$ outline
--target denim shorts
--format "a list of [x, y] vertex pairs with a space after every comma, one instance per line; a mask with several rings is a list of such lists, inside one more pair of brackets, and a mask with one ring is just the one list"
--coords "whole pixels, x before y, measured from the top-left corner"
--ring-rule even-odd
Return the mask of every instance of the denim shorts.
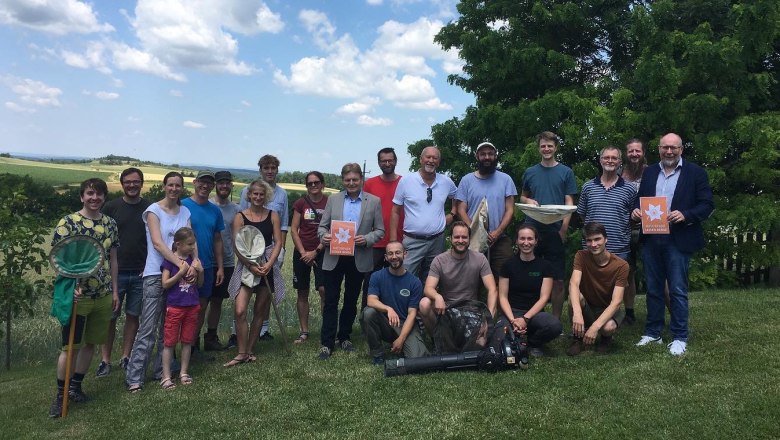
[[122, 304], [124, 304], [125, 310], [125, 314], [130, 316], [139, 317], [142, 309], [143, 291], [143, 282], [142, 273], [135, 271], [120, 271], [118, 276], [119, 304], [117, 311], [113, 313], [112, 320], [118, 319], [121, 313]]

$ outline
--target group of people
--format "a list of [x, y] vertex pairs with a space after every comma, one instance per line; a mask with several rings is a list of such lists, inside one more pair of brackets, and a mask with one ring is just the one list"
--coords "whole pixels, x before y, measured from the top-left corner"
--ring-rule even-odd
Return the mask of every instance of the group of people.
[[[199, 351], [200, 329], [206, 323], [203, 350], [223, 349], [217, 331], [223, 298], [235, 298], [235, 319], [227, 347], [237, 346], [238, 354], [223, 366], [230, 367], [256, 360], [255, 341], [273, 338], [268, 331], [269, 306], [284, 294], [285, 284], [281, 271], [288, 230], [293, 240], [293, 277], [300, 331], [294, 343], [305, 344], [309, 338], [309, 298], [313, 272], [322, 318], [318, 359], [327, 360], [337, 351], [355, 352], [351, 335], [362, 291], [360, 322], [374, 364], [383, 365], [386, 343], [391, 352], [410, 357], [427, 356], [431, 345], [425, 340], [447, 308], [464, 300], [483, 300], [498, 323], [526, 336], [531, 354], [542, 357], [545, 344], [561, 335], [567, 236], [570, 216], [549, 225], [527, 218], [512, 238], [507, 232], [515, 213], [515, 199], [530, 205], [574, 205], [583, 222], [583, 250], [576, 253], [568, 289], [572, 335], [567, 353], [574, 356], [593, 344], [601, 352], [608, 352], [613, 336], [622, 323], [634, 324], [635, 260], [640, 247], [647, 283], [647, 321], [639, 346], [661, 342], [666, 302], [670, 308], [671, 355], [685, 354], [688, 335], [687, 273], [691, 255], [705, 245], [701, 225], [714, 209], [706, 172], [682, 158], [683, 140], [673, 132], [661, 137], [658, 147], [661, 162], [647, 166], [643, 143], [635, 138], [626, 143], [627, 162], [623, 165], [621, 149], [609, 145], [600, 152], [601, 173], [578, 190], [572, 169], [557, 161], [558, 136], [548, 131], [536, 136], [541, 162], [524, 171], [520, 193], [510, 175], [498, 170], [498, 149], [490, 142], [479, 143], [474, 152], [478, 169], [462, 178], [458, 185], [437, 170], [442, 156], [434, 145], [422, 149], [419, 170], [402, 177], [395, 173], [397, 156], [391, 147], [376, 153], [381, 174], [364, 181], [360, 165], [348, 162], [340, 171], [344, 190], [329, 197], [324, 193], [324, 176], [315, 170], [306, 175], [306, 194], [293, 203], [292, 220], [288, 221], [288, 195], [276, 182], [280, 160], [268, 154], [259, 159], [260, 178], [242, 190], [239, 204], [232, 203], [232, 173], [202, 171], [195, 177], [193, 197], [179, 201], [185, 178], [180, 173], [168, 173], [163, 181], [165, 198], [153, 204], [142, 198], [143, 172], [131, 167], [121, 173], [123, 196], [103, 205], [107, 185], [99, 179], [86, 180], [81, 186], [82, 210], [63, 219], [55, 231], [54, 242], [75, 234], [97, 236], [110, 256], [92, 289], [78, 288], [77, 355], [69, 390], [64, 390], [65, 360], [61, 354], [57, 369], [58, 391], [49, 415], [59, 417], [65, 391], [73, 402], [87, 399], [80, 388], [96, 344], [104, 344], [97, 376], [109, 374], [115, 323], [123, 302], [126, 316], [120, 366], [125, 369], [128, 391], [136, 392], [142, 389], [155, 342], [164, 347], [155, 358], [154, 373], [164, 389], [176, 387], [170, 364], [174, 345], [182, 343], [178, 382], [186, 386], [194, 381], [187, 371], [191, 351]], [[666, 196], [670, 234], [645, 236], [639, 232], [639, 197]], [[236, 235], [246, 224], [258, 228], [267, 246], [259, 263], [246, 257], [237, 246]], [[471, 250], [473, 216], [487, 203], [486, 252]], [[335, 220], [354, 223], [353, 252], [331, 252], [331, 243], [345, 241], [345, 230], [331, 230]], [[250, 326], [247, 317], [251, 294], [255, 294]], [[445, 231], [449, 225], [450, 248], [445, 250]], [[63, 326], [63, 347], [69, 327]]]

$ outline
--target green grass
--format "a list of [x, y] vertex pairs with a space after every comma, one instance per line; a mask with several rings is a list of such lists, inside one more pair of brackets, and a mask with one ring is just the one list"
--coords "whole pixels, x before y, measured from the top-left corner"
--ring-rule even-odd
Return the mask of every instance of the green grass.
[[[16, 321], [13, 370], [0, 372], [0, 418], [4, 421], [1, 438], [186, 438], [629, 438], [656, 439], [681, 438], [777, 438], [780, 434], [776, 420], [780, 399], [780, 370], [777, 337], [780, 331], [780, 290], [758, 290], [715, 290], [691, 293], [691, 336], [688, 353], [680, 358], [671, 357], [661, 345], [642, 349], [633, 346], [643, 330], [640, 324], [622, 328], [616, 337], [614, 353], [603, 357], [587, 352], [575, 359], [565, 356], [566, 342], [562, 337], [550, 344], [547, 358], [532, 359], [529, 370], [494, 373], [463, 371], [384, 378], [381, 369], [370, 366], [365, 343], [356, 325], [353, 334], [359, 353], [347, 354], [337, 351], [327, 363], [316, 360], [318, 331], [302, 346], [294, 346], [292, 355], [286, 356], [275, 321], [272, 325], [277, 339], [257, 346], [258, 362], [225, 369], [221, 367], [236, 351], [218, 353], [216, 361], [193, 364], [194, 385], [164, 392], [150, 377], [143, 392], [132, 396], [124, 390], [123, 375], [118, 369], [104, 379], [94, 379], [95, 361], [83, 386], [93, 401], [75, 405], [67, 419], [49, 420], [46, 413], [54, 391], [54, 363], [59, 327], [42, 309], [36, 318]], [[282, 309], [289, 339], [298, 334], [293, 295], [289, 290]], [[225, 341], [232, 312], [226, 303], [220, 335]], [[312, 295], [313, 329], [319, 328], [317, 295]], [[637, 301], [640, 323], [644, 314], [644, 296]], [[290, 280], [289, 254], [284, 270]]]
[[36, 181], [53, 185], [70, 184], [81, 182], [92, 177], [99, 177], [105, 180], [116, 173], [103, 171], [92, 171], [85, 167], [84, 169], [70, 169], [21, 164], [14, 163], [0, 162], [0, 173], [6, 173], [18, 175], [28, 175]]

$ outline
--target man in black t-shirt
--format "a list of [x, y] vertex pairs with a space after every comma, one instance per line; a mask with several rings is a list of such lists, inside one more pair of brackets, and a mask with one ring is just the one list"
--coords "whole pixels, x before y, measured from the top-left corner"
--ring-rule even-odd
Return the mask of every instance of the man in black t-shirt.
[[120, 245], [118, 252], [119, 274], [118, 279], [120, 304], [113, 316], [108, 331], [108, 340], [101, 348], [102, 359], [97, 369], [96, 377], [107, 376], [111, 370], [111, 353], [116, 332], [116, 321], [121, 313], [122, 302], [125, 307], [125, 321], [122, 340], [122, 355], [119, 365], [125, 370], [139, 325], [139, 317], [141, 313], [143, 292], [142, 285], [142, 276], [147, 254], [145, 225], [142, 219], [142, 214], [151, 203], [141, 197], [144, 178], [141, 170], [131, 167], [120, 173], [120, 180], [124, 193], [122, 197], [107, 202], [102, 209], [103, 213], [114, 219], [118, 226]]

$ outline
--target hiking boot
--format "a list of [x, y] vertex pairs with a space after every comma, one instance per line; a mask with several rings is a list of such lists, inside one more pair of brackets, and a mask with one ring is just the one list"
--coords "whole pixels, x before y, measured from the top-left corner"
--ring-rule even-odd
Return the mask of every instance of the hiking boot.
[[636, 322], [636, 318], [634, 316], [626, 315], [625, 316], [621, 324], [622, 325], [626, 325], [631, 326]]
[[50, 407], [49, 416], [51, 418], [57, 418], [61, 417], [62, 413], [63, 399], [63, 395], [58, 393], [52, 403]]
[[669, 353], [674, 356], [680, 356], [686, 353], [687, 345], [685, 341], [678, 340], [674, 340], [667, 346], [669, 349]]
[[69, 401], [75, 403], [82, 403], [86, 402], [91, 399], [79, 388], [70, 388], [68, 393], [69, 395]]
[[109, 375], [111, 371], [111, 363], [103, 361], [101, 361], [98, 366], [98, 367], [96, 371], [96, 377], [105, 377]]
[[232, 348], [237, 347], [237, 335], [235, 334], [231, 334], [227, 343], [225, 347], [225, 349], [229, 349]]
[[356, 349], [350, 340], [343, 340], [345, 341], [341, 341], [340, 346], [341, 349], [346, 352], [354, 352], [357, 350]]
[[267, 332], [262, 335], [259, 338], [260, 341], [271, 341], [275, 338], [269, 333], [271, 332]]
[[542, 348], [541, 347], [529, 346], [528, 351], [528, 352], [531, 356], [539, 358], [544, 356], [544, 352]]
[[212, 336], [204, 336], [204, 351], [220, 351], [224, 349], [219, 340], [217, 335]]
[[609, 353], [612, 342], [612, 336], [601, 336], [600, 340], [597, 346], [597, 352], [603, 354]]
[[655, 337], [647, 335], [642, 335], [641, 339], [634, 345], [639, 347], [648, 345], [649, 344], [663, 344], [663, 341], [661, 337]]
[[324, 346], [321, 346], [318, 356], [320, 360], [325, 360], [329, 359], [331, 355], [331, 351], [328, 347]]
[[121, 357], [119, 364], [120, 368], [126, 372], [129, 362], [129, 358], [127, 357], [123, 357], [122, 359]]
[[583, 348], [583, 343], [581, 339], [577, 338], [573, 338], [570, 347], [566, 350], [567, 355], [572, 356], [579, 356]]
[[375, 366], [383, 366], [385, 362], [384, 359], [383, 355], [379, 355], [377, 356], [373, 356], [372, 361], [372, 365]]

